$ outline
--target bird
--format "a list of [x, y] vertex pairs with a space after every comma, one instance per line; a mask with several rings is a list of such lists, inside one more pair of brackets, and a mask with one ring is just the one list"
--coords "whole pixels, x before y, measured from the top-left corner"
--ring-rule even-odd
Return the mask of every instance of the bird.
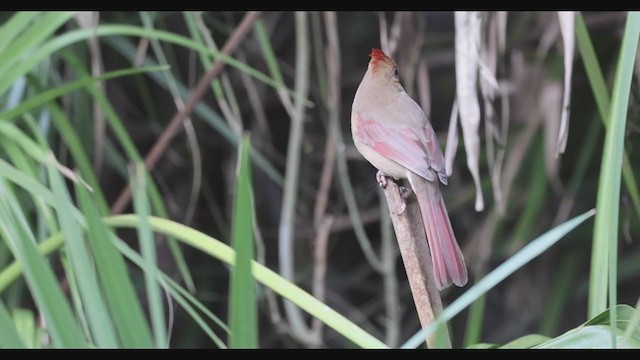
[[445, 161], [435, 131], [420, 106], [406, 93], [398, 77], [397, 64], [380, 49], [374, 48], [369, 55], [371, 58], [366, 72], [356, 91], [352, 105], [351, 116], [352, 137], [356, 148], [363, 157], [377, 169], [376, 179], [381, 187], [386, 187], [388, 178], [398, 179], [407, 179], [417, 199], [433, 264], [434, 276], [438, 290], [449, 287], [452, 283], [460, 287], [464, 286], [468, 279], [467, 270], [462, 253], [456, 239], [440, 189], [440, 184], [446, 185], [448, 180], [445, 170]]

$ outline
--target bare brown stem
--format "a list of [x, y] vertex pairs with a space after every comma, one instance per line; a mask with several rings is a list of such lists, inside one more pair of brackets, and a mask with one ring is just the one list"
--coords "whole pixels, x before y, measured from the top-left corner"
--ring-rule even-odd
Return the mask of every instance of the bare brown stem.
[[[426, 328], [442, 310], [442, 304], [439, 292], [436, 286], [431, 258], [429, 252], [422, 223], [419, 207], [413, 196], [406, 200], [406, 208], [400, 214], [396, 213], [396, 209], [401, 209], [403, 201], [397, 185], [389, 180], [384, 192], [401, 254], [421, 326]], [[436, 345], [436, 333], [427, 338], [427, 346], [433, 349]], [[449, 336], [445, 336], [440, 340], [446, 342], [445, 346], [451, 347]], [[443, 333], [448, 333], [445, 328]]]

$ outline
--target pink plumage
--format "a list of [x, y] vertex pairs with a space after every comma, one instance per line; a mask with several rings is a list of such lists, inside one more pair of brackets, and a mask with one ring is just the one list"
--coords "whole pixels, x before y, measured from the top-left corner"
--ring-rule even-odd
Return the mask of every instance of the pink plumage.
[[462, 253], [457, 243], [439, 187], [441, 183], [447, 185], [447, 178], [444, 168], [444, 158], [434, 131], [421, 108], [406, 94], [397, 76], [395, 62], [380, 50], [374, 48], [370, 54], [371, 58], [368, 69], [356, 93], [352, 107], [351, 124], [354, 143], [361, 154], [373, 165], [387, 176], [397, 179], [407, 178], [417, 197], [433, 263], [436, 282], [439, 289], [447, 287], [452, 283], [462, 287], [466, 284], [468, 277]]

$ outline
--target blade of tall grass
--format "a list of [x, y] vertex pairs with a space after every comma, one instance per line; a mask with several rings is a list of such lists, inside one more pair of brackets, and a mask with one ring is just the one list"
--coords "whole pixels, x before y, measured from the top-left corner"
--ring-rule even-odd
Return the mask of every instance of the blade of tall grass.
[[235, 251], [235, 265], [232, 270], [229, 299], [229, 321], [231, 332], [229, 343], [231, 348], [259, 348], [258, 335], [257, 306], [255, 290], [255, 283], [251, 270], [251, 263], [254, 256], [254, 244], [252, 211], [253, 207], [250, 164], [249, 160], [250, 144], [249, 136], [245, 134], [238, 158], [236, 190], [234, 205], [232, 231], [232, 244]]
[[[287, 281], [271, 270], [252, 260], [252, 269], [255, 279], [267, 286], [277, 293], [291, 301], [313, 316], [319, 319], [339, 333], [357, 345], [367, 348], [386, 348], [386, 345], [350, 321], [297, 286]], [[165, 219], [149, 217], [150, 224], [155, 231], [167, 235], [173, 236], [189, 245], [221, 260], [226, 263], [234, 265], [235, 261], [234, 251], [227, 245], [198, 231], [178, 223]], [[136, 215], [119, 215], [104, 219], [107, 225], [118, 227], [134, 227], [138, 221]]]
[[166, 324], [164, 317], [164, 307], [162, 293], [159, 284], [155, 281], [152, 273], [157, 266], [156, 246], [153, 234], [148, 222], [148, 217], [150, 214], [149, 205], [146, 192], [146, 169], [142, 162], [136, 163], [131, 176], [131, 184], [133, 199], [134, 209], [140, 220], [136, 229], [140, 246], [142, 256], [146, 265], [144, 273], [146, 295], [148, 301], [152, 327], [156, 347], [163, 348], [168, 345], [167, 339]]
[[29, 11], [27, 12], [18, 12], [14, 15], [0, 27], [0, 52], [3, 52], [8, 45], [12, 42], [17, 35], [23, 32], [25, 28], [31, 24], [37, 17], [41, 16], [41, 12]]
[[94, 270], [91, 256], [87, 248], [81, 229], [72, 214], [72, 201], [62, 177], [55, 165], [56, 161], [52, 153], [50, 154], [51, 162], [47, 167], [51, 186], [55, 200], [55, 207], [59, 224], [65, 238], [66, 250], [78, 287], [88, 324], [97, 347], [114, 348], [118, 346], [114, 327], [101, 290], [98, 285], [97, 276]]
[[26, 348], [33, 349], [39, 349], [49, 345], [48, 341], [45, 342], [46, 336], [46, 329], [38, 325], [34, 311], [22, 308], [14, 308], [11, 314], [15, 325], [15, 327]]
[[465, 329], [464, 347], [468, 347], [481, 341], [481, 339], [486, 300], [486, 296], [482, 295], [475, 301], [473, 303], [470, 308], [469, 313], [467, 320], [467, 325]]
[[[94, 28], [69, 31], [49, 40], [42, 46], [36, 49], [31, 56], [11, 69], [0, 84], [0, 94], [4, 93], [14, 80], [25, 74], [41, 61], [49, 57], [54, 53], [65, 47], [92, 37], [129, 36], [158, 39], [170, 43], [182, 46], [190, 49], [206, 51], [226, 64], [240, 70], [274, 88], [278, 88], [279, 84], [270, 77], [235, 59], [222, 53], [206, 47], [199, 43], [188, 38], [170, 32], [159, 30], [150, 30], [135, 26], [123, 25], [102, 25]], [[295, 99], [301, 97], [290, 89], [285, 90]], [[305, 98], [300, 98], [306, 106], [313, 106], [312, 102]]]
[[25, 345], [22, 341], [15, 326], [12, 318], [9, 312], [2, 301], [0, 299], [0, 348], [25, 348]]
[[153, 344], [150, 331], [141, 305], [121, 254], [110, 240], [108, 230], [101, 219], [93, 197], [84, 186], [76, 184], [76, 193], [82, 213], [86, 219], [89, 244], [95, 259], [96, 271], [102, 284], [115, 327], [119, 335], [120, 342], [124, 348], [150, 348]]
[[153, 67], [145, 67], [119, 70], [107, 73], [95, 78], [89, 77], [46, 91], [31, 98], [21, 103], [17, 106], [4, 112], [0, 113], [0, 121], [5, 121], [10, 120], [67, 93], [89, 86], [98, 81], [111, 79], [151, 71], [163, 71], [168, 69], [168, 66], [155, 66]]
[[543, 314], [540, 324], [540, 332], [547, 335], [552, 336], [556, 333], [559, 324], [563, 314], [563, 308], [574, 290], [573, 285], [577, 274], [580, 268], [579, 263], [580, 257], [578, 253], [572, 253], [563, 258], [562, 266], [555, 277], [555, 282], [551, 292], [551, 296]]
[[[0, 76], [3, 80], [0, 84], [0, 94], [3, 94], [5, 91], [17, 77], [24, 75], [23, 73], [16, 77], [12, 77], [14, 69], [21, 65], [14, 66], [15, 63], [22, 64], [27, 61], [31, 57], [29, 53], [40, 48], [42, 43], [49, 43], [45, 41], [57, 30], [74, 15], [73, 12], [52, 12], [50, 13], [45, 13], [42, 17], [19, 32], [19, 36], [12, 41], [6, 43], [4, 51], [0, 52]], [[16, 23], [11, 24], [16, 27]], [[6, 29], [10, 31], [13, 29]]]
[[[142, 158], [121, 118], [117, 114], [114, 108], [106, 97], [94, 83], [88, 85], [89, 92], [100, 107], [107, 119], [109, 125], [130, 161], [141, 162]], [[172, 255], [176, 263], [182, 277], [189, 288], [194, 290], [193, 280], [183, 255], [177, 243], [174, 239], [168, 238], [167, 242]], [[168, 217], [163, 199], [154, 181], [148, 181], [148, 187], [149, 195], [154, 211], [161, 217]], [[89, 73], [77, 59], [75, 55], [67, 52], [63, 54], [73, 68], [83, 77], [89, 77]], [[151, 175], [147, 175], [148, 180], [152, 180]]]
[[[37, 167], [35, 162], [26, 155], [24, 150], [23, 150], [9, 137], [3, 135], [1, 143], [10, 161], [16, 166], [17, 170], [22, 172], [25, 175], [35, 179], [40, 168]], [[45, 223], [50, 232], [54, 233], [58, 231], [57, 223], [50, 208], [42, 198], [38, 196], [33, 196], [33, 200], [39, 215], [38, 220]]]
[[[610, 101], [608, 92], [602, 72], [598, 62], [596, 54], [582, 15], [579, 11], [576, 17], [576, 35], [578, 46], [592, 91], [594, 95], [599, 113], [605, 127], [607, 126], [609, 120], [608, 116], [610, 108]], [[636, 212], [636, 214], [640, 219], [640, 194], [633, 170], [626, 151], [626, 149], [623, 156], [623, 162], [622, 166], [624, 182], [630, 196]]]
[[[322, 303], [300, 288], [284, 279], [271, 270], [252, 260], [252, 270], [255, 278], [259, 281], [284, 297], [292, 301], [309, 313], [319, 319], [357, 345], [367, 348], [387, 348], [386, 345], [329, 307]], [[149, 221], [151, 226], [156, 232], [175, 237], [187, 244], [217, 258], [225, 263], [233, 265], [235, 258], [233, 249], [218, 240], [186, 226], [166, 219], [150, 217]], [[18, 263], [13, 263], [0, 273], [0, 293], [20, 275], [22, 270]], [[134, 215], [118, 215], [104, 219], [105, 224], [114, 227], [135, 228], [139, 219]], [[41, 254], [46, 255], [60, 248], [64, 242], [61, 234], [56, 234], [39, 245], [38, 250]]]
[[[621, 167], [623, 156], [625, 132], [631, 81], [640, 31], [640, 12], [629, 12], [623, 37], [613, 90], [612, 101], [606, 133], [600, 172], [597, 200], [597, 205], [598, 212], [595, 217], [590, 289], [589, 296], [589, 315], [592, 317], [606, 308], [606, 290], [608, 281], [611, 323], [616, 323], [617, 285], [617, 251], [619, 208], [621, 177]], [[616, 348], [616, 336], [612, 333], [611, 337], [612, 346]]]
[[71, 309], [60, 288], [51, 268], [37, 252], [34, 237], [25, 218], [21, 211], [21, 207], [13, 196], [11, 191], [4, 182], [0, 180], [0, 233], [17, 260], [23, 267], [26, 281], [36, 304], [46, 320], [54, 345], [58, 347], [71, 347], [78, 348], [86, 346], [84, 337], [73, 316]]
[[484, 277], [447, 307], [430, 325], [420, 330], [409, 339], [401, 348], [414, 348], [422, 344], [428, 335], [432, 334], [437, 328], [448, 321], [507, 277], [522, 267], [534, 258], [541, 254], [561, 239], [569, 232], [595, 214], [595, 210], [591, 210], [548, 231], [532, 241], [518, 252]]
[[200, 315], [195, 310], [189, 303], [193, 304], [229, 334], [229, 330], [224, 323], [214, 315], [203, 305], [183, 288], [168, 276], [154, 266], [149, 264], [136, 252], [123, 241], [114, 237], [113, 241], [118, 250], [131, 261], [142, 269], [150, 269], [153, 276], [157, 282], [162, 283], [165, 288], [176, 301], [192, 318], [219, 348], [227, 348], [224, 343], [213, 331]]

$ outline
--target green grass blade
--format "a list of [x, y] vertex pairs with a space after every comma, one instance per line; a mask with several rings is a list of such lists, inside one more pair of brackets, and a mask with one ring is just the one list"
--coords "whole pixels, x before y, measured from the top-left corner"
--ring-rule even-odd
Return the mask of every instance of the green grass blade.
[[[183, 288], [178, 284], [155, 267], [151, 266], [154, 269], [150, 273], [156, 281], [162, 284], [165, 288], [178, 303], [192, 318], [212, 340], [219, 348], [227, 348], [223, 341], [217, 336], [204, 320], [189, 303], [189, 302], [195, 305], [224, 330], [229, 334], [229, 330], [224, 323], [214, 315], [203, 305]], [[146, 269], [150, 266], [145, 260], [123, 241], [117, 238], [114, 238], [116, 246], [121, 253], [142, 269]]]
[[[606, 309], [606, 290], [608, 282], [611, 323], [616, 323], [617, 283], [617, 250], [620, 190], [621, 176], [620, 165], [623, 160], [625, 129], [633, 69], [640, 31], [640, 12], [629, 12], [623, 38], [613, 91], [611, 109], [605, 139], [596, 206], [598, 212], [595, 218], [593, 247], [592, 254], [591, 278], [589, 296], [589, 313], [590, 317]], [[612, 346], [616, 348], [616, 336], [612, 333]]]
[[443, 311], [430, 325], [415, 333], [401, 348], [415, 348], [423, 343], [427, 336], [431, 334], [440, 326], [451, 319], [507, 277], [552, 246], [569, 232], [595, 214], [595, 210], [591, 210], [557, 226], [538, 237], [483, 278], [447, 307]]
[[250, 164], [249, 160], [250, 144], [249, 138], [246, 134], [240, 149], [238, 165], [232, 229], [232, 244], [236, 254], [235, 264], [231, 274], [231, 288], [229, 296], [229, 321], [231, 332], [229, 343], [231, 348], [259, 348], [258, 337], [257, 308], [255, 289], [255, 283], [251, 270], [251, 264], [254, 254], [254, 243], [252, 213], [253, 208]]
[[[118, 250], [111, 241], [109, 231], [100, 218], [93, 198], [84, 186], [76, 184], [76, 195], [79, 201], [80, 209], [86, 218], [89, 243], [95, 258], [96, 269], [105, 292], [107, 303], [111, 312], [122, 346], [126, 348], [148, 348], [154, 345], [144, 312], [136, 293], [134, 286], [127, 271], [125, 262]], [[2, 281], [0, 281], [0, 292], [2, 289]]]
[[156, 246], [154, 237], [148, 221], [148, 216], [150, 215], [148, 198], [146, 192], [146, 171], [144, 163], [136, 163], [131, 179], [131, 184], [134, 208], [140, 219], [137, 228], [137, 232], [142, 256], [146, 266], [144, 269], [145, 287], [149, 308], [153, 333], [156, 347], [161, 348], [168, 346], [166, 327], [166, 322], [164, 316], [164, 312], [163, 295], [159, 284], [154, 278], [153, 272], [156, 271], [157, 265]]
[[[14, 184], [28, 191], [33, 196], [38, 199], [42, 199], [46, 204], [53, 207], [55, 202], [53, 193], [33, 177], [28, 175], [12, 166], [8, 163], [0, 158], [0, 178], [5, 178]], [[79, 220], [81, 224], [84, 224], [82, 215], [74, 206], [72, 213], [78, 222]]]
[[575, 284], [577, 274], [580, 268], [579, 263], [580, 256], [573, 252], [564, 258], [562, 264], [555, 277], [556, 278], [551, 293], [550, 299], [542, 317], [540, 328], [540, 332], [551, 336], [555, 334], [563, 314], [563, 309], [567, 301], [574, 291], [573, 284]]
[[5, 121], [10, 120], [23, 114], [54, 99], [72, 91], [86, 87], [93, 84], [98, 81], [102, 81], [125, 76], [151, 71], [160, 71], [167, 70], [168, 66], [157, 66], [155, 67], [148, 67], [119, 70], [107, 73], [97, 77], [88, 77], [47, 91], [37, 95], [23, 102], [19, 105], [7, 111], [0, 113], [0, 121]]
[[16, 329], [21, 339], [27, 348], [32, 349], [38, 349], [43, 347], [43, 340], [45, 336], [45, 330], [38, 325], [34, 312], [28, 309], [16, 308], [11, 312]]
[[14, 78], [6, 78], [7, 73], [13, 74], [14, 68], [13, 64], [23, 64], [33, 50], [38, 49], [43, 42], [46, 43], [46, 39], [50, 37], [55, 31], [73, 16], [73, 12], [50, 12], [43, 15], [40, 19], [29, 26], [23, 31], [21, 31], [19, 36], [15, 40], [8, 44], [4, 51], [0, 52], [0, 76], [5, 79], [0, 85], [1, 89], [0, 94], [4, 92], [16, 78], [23, 75], [23, 73]]
[[13, 15], [5, 24], [0, 27], [0, 53], [2, 53], [6, 48], [14, 39], [17, 35], [23, 32], [25, 28], [31, 24], [33, 20], [41, 15], [41, 12], [36, 12], [28, 11], [26, 12], [19, 12]]
[[[284, 279], [276, 273], [253, 260], [252, 269], [255, 279], [267, 286], [277, 293], [296, 304], [313, 316], [324, 322], [328, 326], [357, 345], [366, 348], [387, 348], [386, 345], [347, 319], [294, 284]], [[227, 245], [198, 231], [178, 223], [165, 219], [151, 217], [149, 221], [154, 230], [165, 235], [172, 236], [181, 241], [229, 264], [234, 265], [235, 260], [234, 251]], [[105, 222], [110, 226], [123, 227], [135, 227], [138, 221], [136, 215], [120, 215], [107, 218]]]
[[94, 269], [91, 256], [87, 248], [82, 231], [72, 214], [72, 201], [62, 177], [56, 166], [56, 160], [51, 152], [51, 160], [48, 166], [48, 172], [51, 186], [55, 199], [57, 217], [66, 240], [66, 249], [75, 280], [77, 281], [78, 289], [89, 327], [97, 346], [105, 348], [114, 348], [118, 346], [115, 330], [101, 290], [98, 285], [97, 276]]
[[[577, 11], [576, 22], [576, 35], [578, 46], [583, 62], [596, 102], [599, 113], [605, 127], [607, 126], [609, 118], [610, 101], [609, 96], [603, 75], [585, 23], [581, 13]], [[640, 191], [638, 188], [634, 173], [626, 151], [623, 156], [623, 178], [633, 204], [636, 211], [636, 215], [640, 218]]]
[[69, 347], [78, 348], [86, 346], [84, 337], [72, 313], [71, 309], [60, 288], [51, 268], [36, 250], [35, 240], [23, 215], [20, 210], [20, 206], [10, 192], [6, 184], [0, 181], [0, 229], [0, 233], [17, 260], [22, 265], [27, 284], [38, 307], [44, 316], [51, 334], [54, 346], [67, 348]]
[[257, 37], [261, 47], [262, 52], [266, 61], [271, 75], [276, 82], [283, 88], [285, 87], [284, 79], [280, 70], [277, 60], [276, 56], [271, 45], [267, 31], [262, 20], [258, 19], [255, 24], [254, 31]]
[[[366, 348], [388, 348], [385, 344], [368, 333], [305, 291], [281, 277], [275, 272], [252, 260], [252, 271], [255, 279], [271, 289], [299, 306], [313, 316], [322, 321], [337, 332], [357, 345]], [[166, 219], [150, 217], [149, 222], [154, 231], [165, 235], [171, 236], [228, 264], [233, 265], [235, 260], [234, 252], [232, 248], [218, 240], [189, 227]], [[135, 228], [139, 220], [136, 215], [119, 215], [110, 217], [104, 220], [107, 225], [114, 227]], [[21, 275], [21, 268], [15, 262], [0, 273], [0, 293], [10, 284]], [[56, 234], [38, 246], [40, 252], [46, 255], [58, 249], [64, 243], [61, 234]]]
[[[91, 83], [88, 87], [89, 92], [100, 107], [117, 139], [127, 155], [129, 159], [135, 162], [141, 162], [142, 158], [135, 145], [126, 127], [105, 95], [97, 87], [95, 83]], [[175, 260], [181, 275], [190, 289], [195, 289], [191, 275], [183, 255], [178, 245], [174, 239], [167, 239], [170, 250]], [[153, 181], [148, 181], [148, 187], [149, 195], [153, 208], [160, 217], [168, 217], [161, 195]], [[74, 68], [82, 77], [89, 78], [88, 70], [82, 65], [74, 54], [70, 53], [64, 53], [65, 57]]]
[[481, 341], [483, 322], [485, 310], [486, 296], [482, 295], [472, 304], [469, 313], [467, 321], [467, 325], [465, 331], [464, 343], [464, 347], [468, 347]]
[[15, 326], [12, 318], [9, 312], [2, 301], [0, 299], [0, 348], [25, 348], [25, 346], [21, 339]]

